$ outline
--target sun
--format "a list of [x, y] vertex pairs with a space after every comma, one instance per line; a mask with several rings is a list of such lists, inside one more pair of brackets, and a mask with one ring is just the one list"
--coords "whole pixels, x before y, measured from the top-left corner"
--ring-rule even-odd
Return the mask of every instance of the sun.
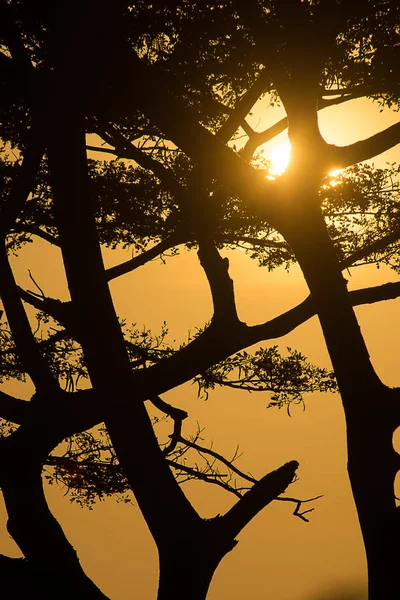
[[271, 176], [275, 177], [283, 174], [287, 167], [290, 159], [291, 148], [290, 143], [288, 141], [277, 144], [271, 151], [269, 157], [271, 164], [269, 171]]

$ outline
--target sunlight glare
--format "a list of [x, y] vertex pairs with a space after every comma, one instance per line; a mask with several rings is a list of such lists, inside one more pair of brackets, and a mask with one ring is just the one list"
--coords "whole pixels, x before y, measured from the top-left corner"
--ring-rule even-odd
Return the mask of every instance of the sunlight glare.
[[282, 175], [288, 165], [290, 159], [291, 147], [289, 141], [278, 144], [273, 150], [270, 157], [271, 162], [271, 166], [269, 171], [272, 176]]
[[338, 175], [342, 173], [343, 169], [336, 169], [329, 172], [328, 175], [331, 179], [330, 178], [329, 184], [332, 188], [341, 183], [336, 178]]

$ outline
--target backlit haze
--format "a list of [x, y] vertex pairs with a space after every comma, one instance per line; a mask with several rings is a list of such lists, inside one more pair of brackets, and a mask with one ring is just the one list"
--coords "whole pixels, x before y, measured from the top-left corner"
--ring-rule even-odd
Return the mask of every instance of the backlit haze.
[[[291, 459], [299, 460], [299, 480], [289, 488], [287, 494], [303, 499], [324, 495], [310, 505], [309, 524], [291, 515], [295, 505], [275, 501], [252, 521], [239, 536], [239, 545], [223, 559], [210, 587], [209, 600], [323, 600], [336, 597], [332, 593], [347, 590], [349, 600], [363, 600], [366, 596], [366, 571], [363, 546], [347, 477], [344, 420], [339, 396], [315, 394], [306, 398], [305, 406], [293, 406], [290, 417], [284, 410], [267, 409], [268, 395], [219, 390], [211, 393], [209, 400], [198, 399], [196, 386], [189, 383], [163, 396], [165, 400], [188, 411], [189, 417], [183, 426], [186, 436], [196, 433], [197, 423], [206, 429], [201, 436], [219, 452], [232, 456], [238, 444], [242, 453], [237, 466], [259, 477]], [[79, 554], [83, 566], [104, 592], [114, 600], [155, 600], [157, 584], [157, 560], [155, 546], [136, 505], [123, 505], [110, 500], [99, 503], [92, 512], [70, 503], [64, 489], [52, 487], [46, 490], [51, 507]], [[189, 331], [193, 332], [211, 318], [212, 305], [208, 286], [195, 252], [183, 249], [179, 256], [168, 259], [165, 265], [156, 260], [110, 283], [119, 316], [159, 333], [164, 320], [168, 323], [170, 340], [186, 341]], [[239, 317], [250, 324], [264, 321], [290, 308], [305, 298], [308, 293], [299, 269], [268, 271], [259, 267], [242, 251], [222, 253], [229, 256], [231, 276], [235, 282]], [[377, 305], [358, 307], [357, 314], [374, 364], [380, 377], [389, 385], [400, 385], [394, 348], [400, 341], [400, 303], [400, 298]], [[320, 116], [321, 131], [327, 142], [342, 145], [362, 139], [398, 121], [399, 115], [388, 110], [379, 114], [379, 107], [366, 100], [359, 100], [321, 111]], [[28, 269], [47, 295], [67, 300], [68, 294], [59, 251], [39, 241], [25, 247], [11, 260], [20, 286], [33, 289]], [[313, 318], [277, 343], [284, 353], [287, 347], [296, 348], [321, 367], [330, 364], [317, 320]], [[235, 501], [226, 492], [200, 482], [185, 485], [185, 491], [203, 516], [212, 516], [227, 509]], [[290, 146], [286, 131], [264, 146], [263, 156], [272, 162], [270, 176], [282, 175], [289, 158]], [[350, 289], [396, 280], [395, 274], [384, 268], [360, 267], [346, 274]], [[253, 113], [251, 125], [261, 131], [284, 116], [283, 108], [267, 108], [264, 100]], [[3, 521], [0, 543], [0, 553], [18, 556], [19, 550], [8, 535]], [[106, 267], [130, 258], [129, 250], [103, 251]], [[32, 386], [12, 383], [1, 389], [29, 399]], [[370, 161], [379, 166], [400, 159], [398, 147]]]
[[285, 170], [288, 165], [290, 159], [291, 147], [289, 141], [286, 141], [276, 145], [275, 148], [272, 149], [270, 157], [271, 162], [270, 173], [273, 176], [277, 176], [283, 174]]

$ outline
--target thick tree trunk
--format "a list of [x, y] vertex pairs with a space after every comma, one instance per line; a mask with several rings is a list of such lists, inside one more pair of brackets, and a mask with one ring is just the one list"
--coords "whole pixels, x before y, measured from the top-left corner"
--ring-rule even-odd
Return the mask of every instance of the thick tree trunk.
[[206, 600], [208, 591], [212, 577], [218, 565], [210, 565], [208, 561], [198, 555], [187, 554], [183, 548], [175, 557], [175, 562], [167, 559], [160, 560], [160, 576], [157, 600], [189, 600]]
[[[3, 592], [8, 588], [22, 591], [20, 595], [15, 591], [14, 598], [27, 597], [49, 599], [55, 596], [60, 600], [75, 597], [80, 597], [92, 600], [106, 600], [105, 596], [83, 571], [76, 552], [65, 536], [61, 527], [49, 509], [44, 492], [41, 475], [43, 459], [57, 443], [52, 440], [52, 432], [48, 434], [45, 427], [41, 428], [39, 424], [22, 426], [11, 435], [2, 439], [0, 445], [0, 460], [2, 467], [0, 475], [0, 482], [8, 515], [7, 529], [23, 553], [26, 560], [8, 559], [4, 556], [0, 562], [0, 577], [7, 570], [6, 578], [0, 586]], [[12, 594], [4, 596], [12, 598]], [[27, 592], [24, 597], [22, 590]]]
[[399, 586], [397, 573], [399, 552], [400, 517], [395, 505], [394, 480], [399, 465], [398, 456], [393, 450], [392, 435], [398, 423], [397, 414], [398, 395], [396, 390], [390, 390], [378, 378], [371, 364], [366, 346], [350, 302], [348, 291], [331, 241], [326, 231], [322, 216], [312, 209], [291, 215], [290, 223], [284, 234], [294, 251], [310, 289], [319, 317], [326, 342], [338, 382], [346, 417], [348, 453], [348, 471], [366, 550], [369, 580], [369, 599], [374, 600], [399, 598]]
[[201, 521], [196, 528], [191, 524], [190, 528], [186, 528], [181, 522], [178, 527], [176, 539], [172, 540], [170, 544], [164, 544], [159, 549], [160, 576], [159, 581], [158, 600], [205, 600], [214, 573], [222, 559], [236, 544], [232, 537], [229, 527], [223, 528], [223, 519], [208, 521]]

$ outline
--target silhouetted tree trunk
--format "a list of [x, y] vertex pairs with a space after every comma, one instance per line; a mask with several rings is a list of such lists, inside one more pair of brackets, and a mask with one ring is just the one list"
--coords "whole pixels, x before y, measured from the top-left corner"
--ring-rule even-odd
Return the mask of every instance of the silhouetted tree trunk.
[[[399, 457], [393, 448], [392, 437], [398, 424], [399, 412], [399, 390], [391, 390], [380, 381], [371, 364], [366, 346], [351, 304], [345, 280], [321, 215], [317, 209], [295, 209], [304, 201], [300, 181], [297, 193], [290, 197], [292, 209], [291, 217], [282, 229], [287, 240], [292, 246], [309, 286], [338, 382], [346, 418], [348, 453], [348, 471], [365, 545], [368, 567], [370, 600], [379, 600], [383, 596], [395, 600], [399, 595], [397, 571], [400, 524], [394, 496], [394, 481], [399, 465]], [[318, 207], [318, 197], [316, 193], [310, 204]], [[297, 226], [302, 219], [302, 228]]]
[[[268, 10], [258, 0], [197, 4], [199, 15], [185, 13], [184, 2], [172, 16], [160, 42], [146, 13], [155, 7], [122, 2], [105, 8], [93, 2], [37, 4], [38, 13], [23, 2], [0, 2], [1, 64], [6, 74], [1, 109], [10, 121], [2, 133], [21, 151], [23, 162], [0, 211], [0, 294], [20, 364], [16, 372], [29, 374], [36, 390], [28, 409], [15, 399], [13, 408], [4, 399], [1, 416], [21, 425], [18, 430], [0, 441], [1, 483], [9, 518], [8, 529], [24, 554], [25, 560], [0, 558], [0, 573], [9, 570], [6, 586], [19, 577], [14, 594], [100, 599], [105, 597], [84, 573], [75, 552], [46, 504], [40, 472], [49, 453], [66, 437], [104, 421], [123, 472], [158, 547], [160, 564], [159, 600], [205, 600], [213, 573], [222, 559], [235, 546], [238, 533], [293, 480], [298, 464], [293, 460], [257, 481], [223, 516], [202, 520], [177, 483], [155, 435], [144, 401], [187, 381], [245, 346], [284, 335], [314, 314], [318, 316], [340, 390], [346, 418], [349, 475], [367, 553], [370, 600], [398, 599], [397, 569], [400, 522], [393, 486], [400, 461], [392, 446], [393, 433], [400, 423], [400, 392], [383, 385], [374, 370], [352, 306], [364, 291], [349, 294], [325, 221], [319, 187], [329, 171], [362, 162], [393, 146], [400, 140], [400, 123], [343, 149], [326, 143], [318, 128], [318, 109], [337, 102], [323, 96], [340, 94], [339, 102], [373, 93], [398, 104], [398, 82], [392, 81], [398, 42], [397, 2], [275, 1]], [[136, 258], [137, 267], [179, 243], [194, 242], [213, 297], [212, 323], [196, 340], [150, 368], [133, 372], [107, 282], [132, 267], [132, 262], [104, 270], [93, 189], [86, 152], [86, 133], [94, 131], [113, 147], [114, 155], [134, 160], [160, 180], [174, 199], [158, 212], [160, 231], [142, 234], [158, 244]], [[90, 399], [85, 393], [63, 393], [31, 329], [3, 246], [32, 190], [45, 150], [51, 191], [45, 198], [52, 209], [39, 205], [40, 217], [28, 215], [27, 232], [33, 219], [37, 234], [60, 245], [72, 301], [50, 309], [51, 299], [32, 300], [35, 294], [23, 292], [24, 299], [61, 322], [82, 347], [92, 387]], [[250, 215], [256, 236], [271, 226], [286, 239], [280, 246], [290, 246], [304, 274], [311, 296], [296, 308], [253, 328], [239, 321], [228, 261], [219, 255], [218, 244], [231, 243], [236, 231], [223, 238], [225, 201], [240, 199], [238, 214], [226, 212], [242, 224]], [[286, 174], [272, 182], [248, 163], [255, 149], [287, 126], [293, 154]], [[254, 131], [244, 119], [264, 91], [279, 95], [288, 117], [263, 134]], [[154, 160], [138, 140], [147, 135], [170, 148], [172, 142], [185, 156], [183, 169], [172, 160]], [[240, 126], [250, 138], [241, 156], [226, 146]], [[229, 94], [217, 98], [211, 82], [217, 64]], [[355, 59], [354, 30], [370, 49]], [[225, 31], [226, 7], [234, 17], [231, 32]], [[169, 230], [164, 215], [170, 211], [178, 226]], [[203, 37], [203, 23], [210, 24], [210, 39]], [[376, 294], [375, 298], [397, 297], [399, 292]], [[378, 38], [381, 18], [388, 37]], [[237, 62], [238, 76], [230, 74], [233, 59]], [[160, 19], [160, 5], [156, 2], [154, 17]], [[248, 82], [243, 63], [252, 71]], [[182, 39], [188, 44], [188, 61]], [[229, 43], [236, 44], [230, 56]]]

